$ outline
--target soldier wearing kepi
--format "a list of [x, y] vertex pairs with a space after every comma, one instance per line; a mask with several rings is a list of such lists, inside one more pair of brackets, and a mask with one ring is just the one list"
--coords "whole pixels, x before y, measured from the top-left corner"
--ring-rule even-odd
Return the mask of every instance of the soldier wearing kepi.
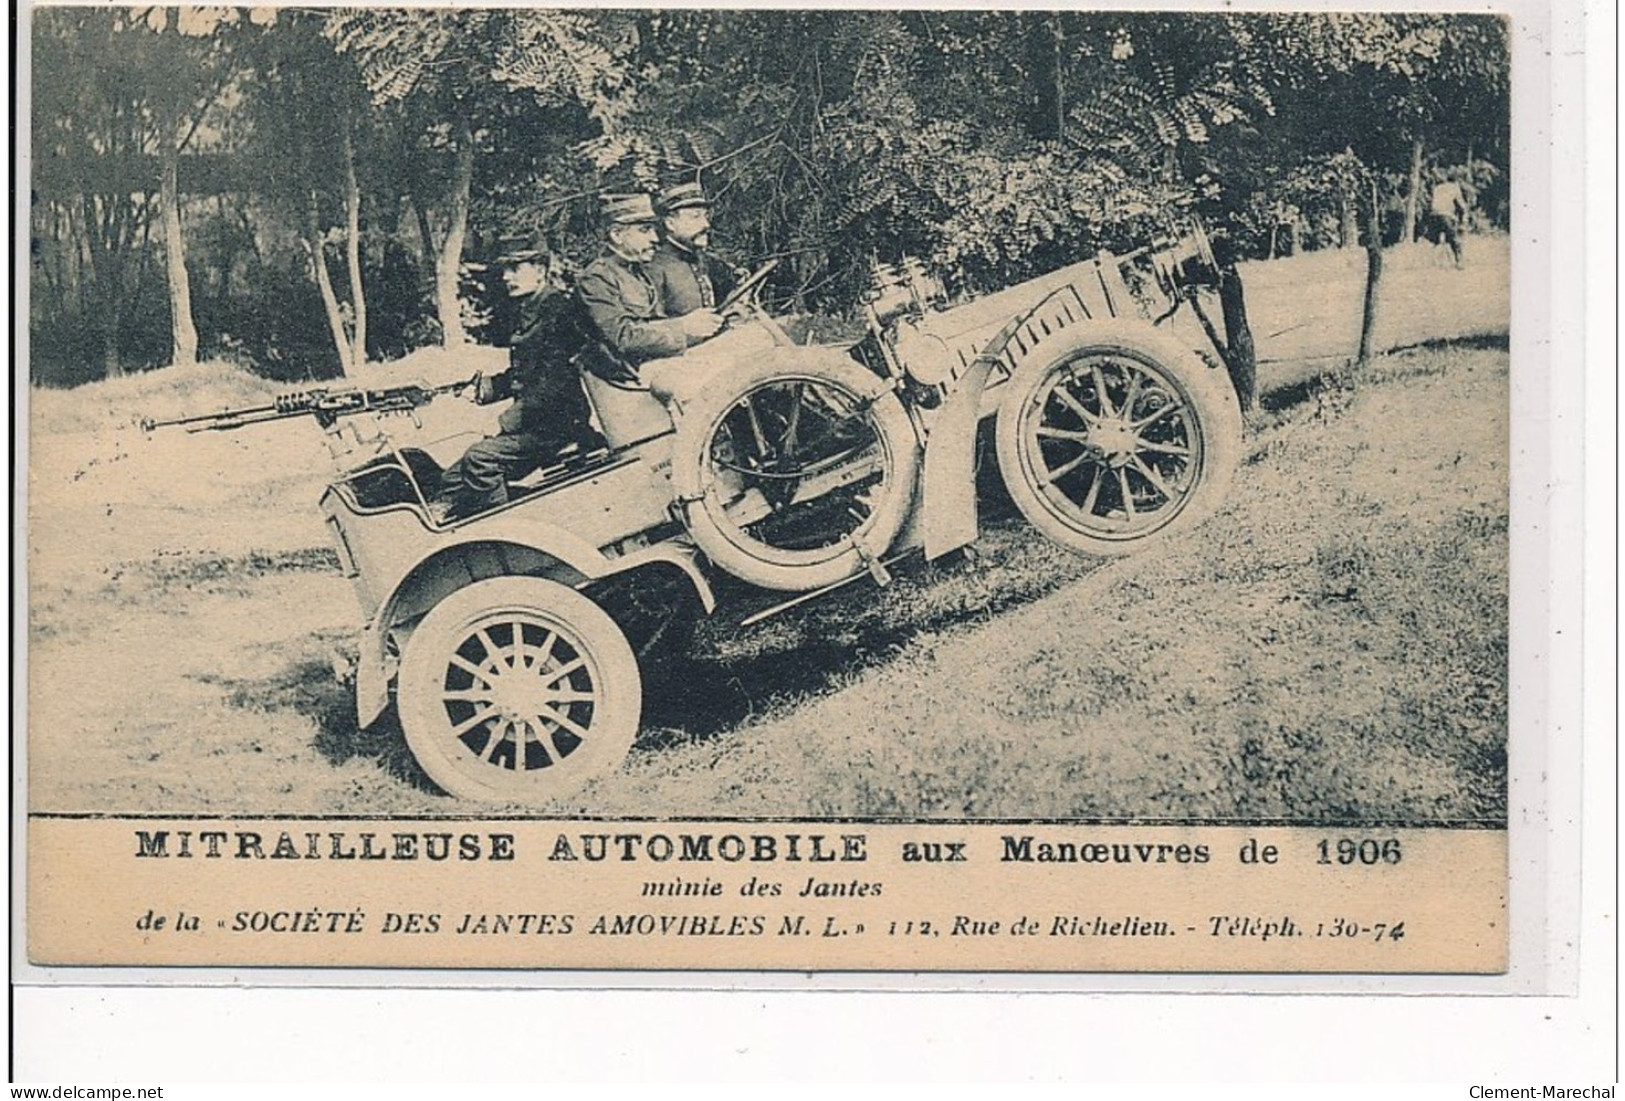
[[654, 257], [657, 241], [656, 214], [649, 194], [610, 194], [602, 197], [606, 242], [605, 252], [584, 270], [577, 284], [577, 294], [601, 340], [583, 358], [583, 367], [617, 383], [639, 380], [638, 366], [650, 361], [679, 356], [688, 348], [714, 335], [722, 327], [722, 318], [710, 307], [700, 307], [676, 316], [669, 315], [645, 267]]
[[690, 181], [671, 185], [661, 192], [658, 200], [662, 237], [647, 268], [649, 276], [659, 292], [667, 316], [680, 316], [699, 309], [714, 309], [737, 282], [735, 274], [708, 253], [710, 237], [710, 206], [699, 183]]
[[587, 452], [603, 446], [603, 439], [593, 430], [573, 360], [585, 340], [577, 308], [557, 268], [556, 258], [543, 249], [522, 246], [502, 257], [506, 287], [519, 300], [518, 319], [510, 344], [510, 367], [504, 372], [477, 380], [475, 398], [481, 405], [511, 399], [513, 403], [498, 417], [499, 434], [477, 441], [443, 474], [440, 490], [445, 519], [455, 520], [508, 502], [508, 482], [521, 478], [572, 449]]

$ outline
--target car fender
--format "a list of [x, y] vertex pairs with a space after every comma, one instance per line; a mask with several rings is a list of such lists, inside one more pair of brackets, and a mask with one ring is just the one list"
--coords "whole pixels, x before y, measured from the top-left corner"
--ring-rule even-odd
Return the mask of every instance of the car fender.
[[[953, 384], [942, 405], [932, 417], [924, 456], [918, 524], [925, 557], [931, 561], [974, 542], [979, 532], [975, 479], [975, 452], [980, 409], [989, 375], [999, 356], [996, 352], [979, 354]], [[993, 342], [1002, 352], [1002, 340]]]
[[707, 615], [716, 607], [715, 595], [698, 561], [697, 551], [683, 539], [666, 540], [625, 554], [608, 555], [575, 536], [557, 529], [540, 530], [533, 524], [496, 518], [462, 537], [439, 541], [407, 569], [362, 632], [356, 675], [357, 719], [362, 728], [372, 725], [388, 706], [394, 666], [389, 649], [390, 632], [412, 623], [451, 593], [487, 577], [514, 575], [541, 576], [578, 589], [601, 580], [661, 563], [677, 567], [688, 579]]

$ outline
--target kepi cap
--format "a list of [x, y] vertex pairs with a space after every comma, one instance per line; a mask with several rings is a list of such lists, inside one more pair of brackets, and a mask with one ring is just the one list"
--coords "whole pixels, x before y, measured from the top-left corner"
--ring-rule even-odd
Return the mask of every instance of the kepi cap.
[[499, 263], [510, 265], [516, 265], [540, 260], [548, 255], [549, 251], [532, 236], [515, 235], [503, 237], [500, 242], [500, 250], [497, 258]]
[[647, 192], [631, 193], [606, 193], [601, 196], [601, 213], [606, 225], [653, 224], [657, 219], [651, 196]]
[[705, 195], [700, 183], [696, 181], [685, 181], [668, 186], [660, 192], [658, 203], [661, 214], [668, 214], [682, 209], [699, 208], [709, 208], [711, 204]]

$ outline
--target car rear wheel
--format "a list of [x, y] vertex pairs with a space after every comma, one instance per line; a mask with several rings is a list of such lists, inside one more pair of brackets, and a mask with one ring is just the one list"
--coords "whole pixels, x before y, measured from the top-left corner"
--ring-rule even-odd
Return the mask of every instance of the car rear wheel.
[[632, 746], [641, 717], [641, 683], [635, 658], [621, 630], [599, 606], [566, 586], [536, 577], [503, 577], [480, 581], [450, 595], [426, 615], [405, 644], [397, 687], [397, 704], [407, 743], [428, 776], [453, 796], [486, 802], [528, 803], [565, 796], [591, 778], [617, 770]]

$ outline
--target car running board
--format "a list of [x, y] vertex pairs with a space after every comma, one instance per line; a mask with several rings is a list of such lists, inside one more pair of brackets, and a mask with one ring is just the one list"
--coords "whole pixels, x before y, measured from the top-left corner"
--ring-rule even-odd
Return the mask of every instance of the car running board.
[[792, 598], [753, 614], [739, 622], [740, 628], [750, 627], [774, 616], [868, 577], [873, 577], [880, 586], [889, 583], [890, 575], [886, 568], [915, 553], [912, 549], [885, 559], [870, 559], [866, 561], [867, 569], [856, 572], [844, 579], [814, 590], [799, 594]]

